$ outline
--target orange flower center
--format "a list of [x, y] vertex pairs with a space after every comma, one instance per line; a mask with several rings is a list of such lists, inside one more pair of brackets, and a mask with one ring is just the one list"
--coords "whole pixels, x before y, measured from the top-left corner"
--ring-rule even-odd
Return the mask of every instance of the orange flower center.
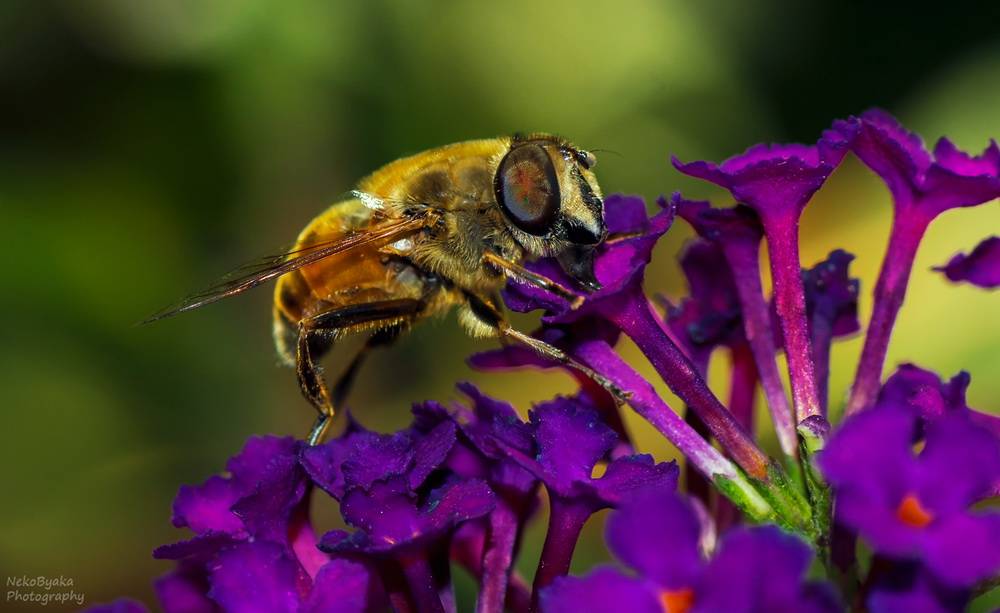
[[694, 591], [689, 588], [683, 588], [679, 590], [664, 590], [660, 591], [661, 604], [665, 613], [685, 613], [694, 605]]
[[915, 494], [908, 494], [902, 501], [897, 509], [897, 518], [901, 521], [909, 525], [920, 529], [930, 523], [933, 518], [932, 514], [926, 509], [922, 505]]

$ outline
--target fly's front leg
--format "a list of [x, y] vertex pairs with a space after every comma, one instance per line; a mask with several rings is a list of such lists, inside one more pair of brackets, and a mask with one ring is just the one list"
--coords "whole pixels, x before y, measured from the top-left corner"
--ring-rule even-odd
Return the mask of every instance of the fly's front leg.
[[617, 386], [602, 375], [577, 361], [561, 350], [541, 340], [519, 331], [512, 327], [500, 311], [487, 301], [473, 294], [465, 294], [469, 304], [478, 317], [496, 328], [500, 334], [501, 340], [505, 338], [519, 343], [533, 350], [541, 356], [577, 370], [604, 388], [620, 404], [626, 404], [631, 395]]
[[[305, 397], [317, 410], [319, 415], [306, 440], [311, 445], [318, 445], [346, 396], [363, 359], [371, 347], [389, 342], [396, 337], [404, 324], [422, 312], [426, 305], [421, 299], [397, 299], [353, 305], [334, 309], [300, 321], [297, 348], [297, 372], [300, 386]], [[375, 330], [371, 336], [336, 382], [331, 396], [317, 361], [329, 347], [329, 341], [340, 332], [370, 325]]]
[[483, 256], [482, 260], [500, 269], [507, 277], [531, 284], [563, 298], [570, 302], [572, 308], [576, 308], [583, 302], [583, 297], [576, 294], [551, 279], [528, 270], [522, 266], [509, 261], [492, 252], [486, 251]]

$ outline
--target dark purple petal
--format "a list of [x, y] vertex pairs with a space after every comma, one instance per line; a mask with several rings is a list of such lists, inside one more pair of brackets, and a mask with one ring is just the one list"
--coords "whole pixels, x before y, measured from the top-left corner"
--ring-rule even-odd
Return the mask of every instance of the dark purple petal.
[[907, 131], [894, 119], [882, 110], [871, 110], [861, 115], [859, 134], [853, 145], [854, 153], [884, 180], [892, 193], [897, 209], [915, 212], [919, 210], [928, 220], [950, 208], [972, 206], [1000, 197], [1000, 152], [993, 141], [981, 156], [972, 156], [960, 151], [947, 139], [942, 139], [936, 146], [933, 159], [918, 136]]
[[188, 540], [161, 546], [154, 550], [153, 557], [157, 559], [168, 559], [179, 560], [191, 556], [210, 557], [243, 541], [247, 536], [237, 537], [227, 532], [217, 531], [209, 531]]
[[931, 524], [923, 546], [923, 560], [928, 569], [945, 584], [959, 588], [973, 586], [977, 583], [995, 576], [1000, 570], [1000, 512], [984, 512], [975, 514], [953, 513]]
[[968, 410], [965, 401], [965, 391], [969, 383], [968, 373], [961, 373], [952, 379], [947, 385], [943, 384], [939, 376], [932, 372], [911, 364], [902, 364], [886, 381], [879, 392], [878, 404], [894, 404], [913, 407], [923, 420], [932, 420], [953, 410]]
[[703, 564], [699, 552], [700, 525], [696, 514], [682, 499], [672, 492], [648, 491], [637, 494], [608, 518], [605, 529], [605, 537], [610, 550], [624, 563], [655, 584], [667, 590], [677, 590], [694, 587], [703, 570]]
[[281, 546], [266, 542], [247, 542], [221, 554], [211, 568], [209, 579], [211, 586], [208, 596], [217, 602], [228, 613], [253, 613], [261, 611], [276, 613], [297, 611], [301, 596], [299, 584], [300, 566], [286, 555]]
[[985, 289], [994, 289], [1000, 286], [1000, 237], [994, 235], [978, 244], [969, 255], [957, 254], [944, 266], [934, 268], [934, 270], [944, 272], [947, 278], [954, 282], [967, 282]]
[[346, 488], [349, 490], [355, 487], [368, 488], [378, 481], [390, 479], [395, 476], [407, 474], [413, 463], [413, 439], [405, 432], [401, 431], [391, 435], [387, 434], [367, 433], [359, 437], [356, 449], [342, 465]]
[[830, 592], [818, 589], [814, 584], [802, 584], [813, 555], [809, 547], [796, 536], [783, 532], [775, 526], [748, 528], [736, 528], [725, 535], [715, 556], [708, 564], [692, 613], [723, 611], [736, 613], [823, 612], [833, 613], [842, 610]]
[[857, 128], [850, 122], [837, 122], [816, 145], [757, 145], [717, 166], [704, 160], [684, 164], [672, 155], [672, 163], [680, 172], [712, 182], [729, 190], [737, 201], [752, 207], [762, 216], [786, 215], [801, 209], [843, 158], [856, 135]]
[[126, 598], [120, 598], [108, 603], [104, 603], [92, 605], [80, 611], [80, 613], [148, 613], [148, 608], [143, 604], [134, 600]]
[[593, 482], [598, 494], [610, 504], [617, 506], [623, 498], [640, 490], [649, 489], [676, 491], [679, 471], [676, 461], [656, 463], [651, 455], [643, 454], [639, 455], [622, 457], [611, 462], [602, 476]]
[[249, 533], [255, 537], [283, 543], [288, 542], [288, 524], [294, 508], [302, 501], [307, 488], [305, 475], [295, 455], [285, 455], [274, 458], [262, 475], [260, 480], [253, 493], [244, 497], [232, 507], [233, 513], [243, 521]]
[[647, 231], [649, 225], [649, 221], [644, 200], [640, 197], [620, 194], [612, 194], [605, 199], [605, 220], [610, 234], [628, 234]]
[[202, 564], [197, 564], [188, 560], [180, 561], [175, 570], [159, 578], [154, 581], [154, 588], [161, 607], [165, 613], [212, 613], [220, 610], [218, 605], [207, 597], [207, 593], [210, 587], [208, 580], [208, 572]]
[[456, 442], [456, 428], [453, 422], [445, 422], [440, 424], [417, 441], [414, 450], [414, 464], [409, 473], [409, 480], [411, 489], [417, 489], [433, 471], [441, 467]]
[[487, 484], [479, 480], [468, 480], [459, 482], [434, 490], [430, 495], [426, 504], [421, 509], [420, 518], [420, 527], [425, 535], [438, 535], [449, 531], [460, 523], [483, 516], [490, 512], [495, 507], [495, 496]]
[[369, 433], [348, 412], [347, 416], [347, 426], [342, 434], [326, 443], [314, 446], [306, 446], [301, 453], [301, 463], [303, 467], [316, 484], [336, 499], [342, 498], [345, 492], [346, 485], [343, 472], [343, 464], [355, 452], [360, 441]]
[[811, 269], [803, 271], [807, 310], [811, 321], [815, 322], [817, 317], [827, 321], [833, 336], [845, 336], [858, 331], [860, 327], [857, 317], [857, 306], [859, 290], [859, 281], [849, 277], [848, 267], [854, 256], [842, 250], [835, 250], [829, 254], [827, 259], [817, 264]]
[[873, 109], [861, 114], [860, 130], [852, 148], [855, 155], [885, 181], [891, 193], [898, 202], [912, 203], [912, 189], [931, 165], [931, 157], [919, 136], [906, 130], [890, 115], [880, 109]]
[[675, 335], [683, 345], [696, 364], [706, 363], [712, 351], [719, 346], [731, 346], [746, 341], [741, 310], [737, 293], [731, 270], [720, 247], [706, 240], [699, 240], [688, 244], [681, 256], [680, 262], [691, 292], [676, 307], [672, 306], [667, 309], [667, 319]]
[[387, 548], [395, 545], [415, 533], [419, 533], [415, 496], [411, 492], [405, 475], [397, 475], [385, 481], [375, 481], [367, 489], [359, 487], [350, 489], [341, 501], [341, 513], [348, 525], [358, 527], [365, 531], [376, 547]]
[[928, 500], [935, 512], [940, 514], [964, 510], [981, 496], [1000, 476], [1000, 441], [989, 431], [973, 423], [968, 412], [950, 412], [929, 423], [926, 428], [926, 444], [920, 456], [921, 486], [920, 496]]
[[363, 613], [377, 608], [377, 602], [372, 602], [374, 593], [381, 589], [378, 578], [373, 576], [365, 566], [342, 559], [335, 559], [324, 565], [317, 575], [311, 591], [300, 607], [299, 613]]
[[[424, 505], [418, 509], [403, 476], [396, 476], [385, 482], [375, 482], [367, 491], [357, 488], [349, 491], [342, 502], [341, 512], [348, 524], [363, 529], [366, 534], [365, 550], [371, 552], [386, 552], [418, 542], [428, 542], [443, 536], [462, 521], [485, 515], [494, 507], [494, 495], [486, 484], [478, 480], [456, 482], [433, 491]], [[321, 548], [326, 551], [349, 551], [343, 542], [335, 541], [338, 536], [329, 533], [323, 537]], [[351, 536], [351, 548], [359, 544]]]
[[579, 404], [569, 399], [561, 397], [540, 405], [530, 413], [530, 421], [534, 438], [537, 443], [537, 462], [546, 470], [550, 487], [559, 491], [566, 491], [576, 482], [589, 481], [594, 466], [612, 447], [617, 437], [611, 428], [600, 422], [596, 412], [581, 408]]
[[639, 579], [628, 577], [615, 569], [607, 567], [598, 567], [583, 577], [557, 577], [552, 584], [542, 590], [540, 599], [541, 609], [544, 613], [605, 613], [611, 611], [627, 611], [631, 613], [665, 613], [660, 601], [655, 587]]
[[240, 484], [244, 489], [244, 494], [249, 494], [255, 485], [263, 476], [273, 458], [281, 456], [294, 455], [297, 450], [298, 442], [290, 436], [281, 438], [271, 435], [262, 437], [251, 437], [245, 445], [242, 451], [227, 462], [226, 468], [234, 482]]
[[182, 485], [174, 501], [172, 523], [177, 528], [186, 527], [197, 534], [202, 534], [212, 530], [239, 533], [244, 529], [243, 523], [231, 510], [231, 506], [246, 493], [231, 480], [220, 476], [212, 476], [199, 486]]
[[878, 578], [866, 603], [871, 613], [959, 613], [965, 611], [969, 596], [967, 590], [951, 588], [942, 585], [915, 564], [898, 564], [888, 573]]
[[260, 438], [254, 437], [249, 439], [241, 452], [227, 462], [228, 477], [212, 476], [201, 486], [182, 486], [174, 503], [174, 515], [171, 522], [177, 527], [187, 527], [198, 535], [212, 529], [237, 533], [243, 530], [243, 522], [231, 512], [230, 507], [243, 497], [253, 493], [259, 481], [269, 469], [270, 464], [275, 458], [295, 455], [296, 443], [292, 437], [279, 438], [272, 435]]

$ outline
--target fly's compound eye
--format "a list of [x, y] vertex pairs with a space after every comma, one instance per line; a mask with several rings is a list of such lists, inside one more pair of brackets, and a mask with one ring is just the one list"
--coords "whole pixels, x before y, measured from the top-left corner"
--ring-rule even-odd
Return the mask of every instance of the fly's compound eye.
[[559, 187], [553, 162], [544, 148], [536, 144], [524, 144], [511, 149], [501, 161], [494, 180], [494, 187], [497, 201], [507, 218], [518, 228], [531, 235], [540, 236], [547, 234], [553, 229], [561, 204]]

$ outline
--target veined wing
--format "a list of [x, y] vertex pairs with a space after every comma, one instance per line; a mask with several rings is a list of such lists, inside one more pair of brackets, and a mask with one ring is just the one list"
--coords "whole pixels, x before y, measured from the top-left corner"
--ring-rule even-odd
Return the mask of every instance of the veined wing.
[[426, 216], [415, 216], [388, 221], [372, 228], [350, 233], [335, 239], [304, 246], [298, 245], [275, 254], [265, 255], [238, 268], [218, 279], [203, 289], [193, 293], [167, 306], [139, 323], [145, 324], [206, 305], [250, 289], [292, 271], [314, 263], [336, 254], [345, 252], [373, 242], [383, 241], [389, 243], [412, 234], [428, 224]]

